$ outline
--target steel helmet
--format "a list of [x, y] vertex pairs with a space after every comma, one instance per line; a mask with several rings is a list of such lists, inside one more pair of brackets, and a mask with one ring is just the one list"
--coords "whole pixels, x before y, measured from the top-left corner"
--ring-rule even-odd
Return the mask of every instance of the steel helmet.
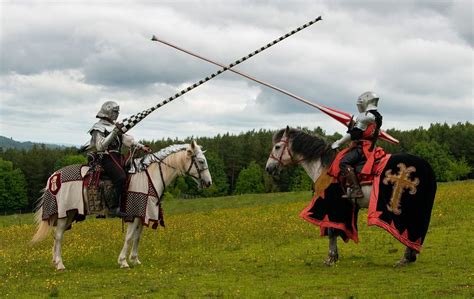
[[102, 106], [100, 110], [95, 117], [100, 118], [105, 118], [112, 121], [115, 121], [118, 117], [120, 109], [118, 104], [116, 102], [112, 101], [106, 101]]
[[366, 91], [368, 92], [365, 92], [359, 96], [356, 102], [357, 107], [360, 113], [367, 112], [365, 111], [372, 110], [376, 110], [377, 108], [379, 98], [378, 95], [371, 91]]

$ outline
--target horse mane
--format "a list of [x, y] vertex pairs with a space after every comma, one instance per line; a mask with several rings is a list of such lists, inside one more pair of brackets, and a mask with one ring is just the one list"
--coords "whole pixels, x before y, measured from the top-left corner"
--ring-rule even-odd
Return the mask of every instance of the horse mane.
[[[169, 164], [170, 163], [177, 163], [178, 156], [170, 157], [171, 155], [187, 150], [190, 144], [175, 144], [164, 148], [158, 151], [153, 153], [147, 154], [142, 158], [138, 158], [134, 159], [134, 161], [131, 173], [135, 173], [137, 171], [142, 171], [147, 168], [154, 164], [154, 162], [158, 162], [167, 160]], [[171, 162], [170, 159], [175, 159]]]
[[189, 145], [190, 144], [173, 144], [161, 149], [161, 150], [152, 154], [148, 154], [147, 156], [152, 156], [156, 157], [160, 159], [164, 159], [170, 155], [177, 152], [183, 151], [188, 149]]
[[[304, 160], [309, 161], [314, 161], [320, 159], [323, 166], [328, 166], [334, 159], [335, 155], [335, 151], [331, 150], [330, 143], [325, 140], [321, 137], [309, 134], [299, 129], [290, 128], [288, 132], [288, 136], [290, 143], [290, 150], [294, 153], [300, 155]], [[286, 129], [281, 129], [274, 134], [273, 139], [273, 144], [274, 144], [280, 141]]]
[[[175, 165], [175, 169], [178, 171], [179, 175], [183, 175], [185, 171], [183, 161], [183, 155], [179, 153], [184, 153], [185, 156], [186, 154], [185, 152], [187, 148], [183, 148], [178, 150], [171, 152], [161, 160], [161, 161], [165, 163], [165, 165]], [[166, 175], [167, 171], [170, 171], [170, 169], [166, 167], [162, 168], [163, 174]], [[158, 165], [156, 164], [160, 161], [154, 161], [157, 162], [152, 164], [153, 165]]]

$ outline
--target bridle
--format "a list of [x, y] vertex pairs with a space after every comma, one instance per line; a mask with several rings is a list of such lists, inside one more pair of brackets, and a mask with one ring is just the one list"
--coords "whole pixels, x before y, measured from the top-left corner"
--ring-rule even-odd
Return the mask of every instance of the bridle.
[[[184, 174], [185, 174], [191, 177], [196, 180], [199, 185], [199, 188], [202, 188], [203, 181], [201, 173], [209, 169], [206, 167], [200, 169], [196, 159], [197, 156], [194, 153], [191, 157], [191, 161], [189, 166], [187, 169]], [[160, 172], [161, 179], [163, 186], [165, 186], [165, 182], [164, 180], [162, 168], [162, 164], [166, 166], [175, 170], [177, 170], [177, 168], [165, 162], [163, 158], [162, 160], [153, 153], [150, 154], [155, 158], [158, 163], [158, 165]], [[198, 174], [197, 178], [189, 172], [191, 171], [194, 165]]]
[[[199, 166], [196, 160], [196, 156], [197, 157], [194, 153], [191, 157], [191, 161], [189, 166], [186, 171], [185, 174], [191, 177], [196, 180], [199, 184], [199, 187], [202, 187], [202, 182], [203, 182], [201, 173], [209, 169], [208, 168], [208, 167], [199, 168]], [[198, 175], [197, 177], [191, 174], [190, 172], [193, 166], [195, 166]]]
[[305, 159], [300, 159], [298, 160], [294, 158], [289, 148], [289, 139], [288, 137], [284, 137], [277, 143], [283, 143], [283, 147], [281, 151], [281, 153], [279, 157], [277, 157], [274, 155], [273, 154], [273, 149], [271, 152], [269, 158], [278, 161], [279, 165], [280, 166], [284, 166], [285, 164], [282, 159], [284, 154], [285, 154], [285, 149], [289, 156], [291, 160], [292, 161], [288, 164], [297, 164], [304, 160]]

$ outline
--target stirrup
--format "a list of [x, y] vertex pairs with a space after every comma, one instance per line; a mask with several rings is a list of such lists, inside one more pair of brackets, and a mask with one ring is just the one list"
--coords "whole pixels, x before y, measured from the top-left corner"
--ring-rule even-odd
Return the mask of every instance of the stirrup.
[[346, 193], [342, 195], [342, 198], [353, 199], [362, 198], [365, 196], [360, 188], [347, 188], [347, 189]]
[[120, 218], [124, 218], [128, 216], [127, 214], [121, 211], [119, 207], [115, 208], [112, 208], [108, 210], [108, 212], [107, 217], [110, 218], [116, 218], [116, 217]]

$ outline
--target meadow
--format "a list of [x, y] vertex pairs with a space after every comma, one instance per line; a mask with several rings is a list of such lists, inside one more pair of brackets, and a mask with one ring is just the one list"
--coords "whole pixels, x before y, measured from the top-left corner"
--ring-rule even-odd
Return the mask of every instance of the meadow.
[[63, 254], [66, 271], [55, 271], [51, 261], [52, 236], [34, 247], [28, 244], [35, 230], [31, 214], [0, 217], [0, 297], [13, 298], [73, 297], [80, 298], [100, 297], [109, 298], [193, 298], [197, 297], [226, 298], [281, 298], [414, 297], [461, 297], [472, 298], [474, 294], [474, 234], [472, 228], [474, 212], [474, 181], [439, 183], [429, 231], [422, 251], [416, 263], [402, 268], [393, 267], [403, 254], [404, 246], [379, 227], [367, 227], [366, 210], [359, 215], [359, 244], [339, 242], [340, 262], [330, 269], [322, 264], [328, 252], [328, 239], [319, 237], [319, 228], [301, 219], [299, 213], [311, 200], [311, 192], [264, 194], [188, 200], [166, 200], [164, 204], [166, 228], [154, 230], [145, 228], [139, 251], [142, 264], [128, 269], [119, 269], [116, 261], [123, 242], [121, 222], [116, 219], [91, 219], [75, 224], [65, 235]]

